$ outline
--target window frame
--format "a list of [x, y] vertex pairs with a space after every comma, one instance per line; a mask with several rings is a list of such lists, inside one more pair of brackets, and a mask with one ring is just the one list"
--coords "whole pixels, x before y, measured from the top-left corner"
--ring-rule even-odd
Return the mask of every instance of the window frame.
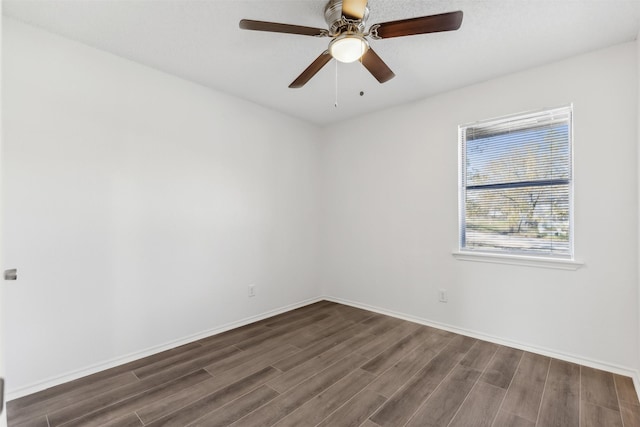
[[[574, 135], [573, 124], [573, 104], [569, 104], [557, 107], [545, 108], [462, 124], [458, 126], [458, 250], [453, 254], [458, 260], [491, 262], [576, 270], [582, 263], [575, 261], [575, 248], [574, 244], [575, 236], [574, 205], [574, 156], [573, 139]], [[568, 194], [569, 198], [568, 255], [556, 254], [538, 254], [524, 250], [520, 251], [516, 250], [512, 251], [497, 249], [493, 250], [469, 248], [465, 246], [466, 226], [466, 219], [467, 167], [466, 163], [467, 155], [466, 133], [468, 128], [481, 126], [487, 128], [511, 122], [515, 122], [553, 116], [555, 114], [568, 115], [568, 150], [569, 173]]]

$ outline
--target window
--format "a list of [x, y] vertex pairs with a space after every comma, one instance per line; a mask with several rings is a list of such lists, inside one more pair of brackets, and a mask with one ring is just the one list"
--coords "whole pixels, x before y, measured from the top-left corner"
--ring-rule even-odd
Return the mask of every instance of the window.
[[460, 153], [460, 251], [573, 259], [572, 212], [572, 106], [565, 107], [459, 126]]

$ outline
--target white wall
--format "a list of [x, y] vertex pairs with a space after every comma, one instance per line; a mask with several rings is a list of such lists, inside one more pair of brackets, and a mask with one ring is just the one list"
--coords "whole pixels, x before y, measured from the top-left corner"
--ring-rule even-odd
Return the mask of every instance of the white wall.
[[[639, 273], [638, 280], [638, 308], [637, 312], [638, 326], [637, 336], [638, 344], [638, 359], [636, 363], [636, 382], [635, 384], [636, 390], [640, 390], [640, 84], [639, 82], [637, 95], [638, 97], [637, 136], [638, 140], [638, 167], [636, 170], [638, 182], [639, 199], [638, 224], [639, 222], [638, 251], [639, 251], [637, 265]], [[636, 38], [637, 64], [637, 81], [640, 82], [640, 30]]]
[[[0, 309], [0, 377], [5, 378], [4, 357], [4, 353], [2, 349], [4, 348], [4, 320], [2, 315], [4, 308], [4, 290], [5, 284], [0, 281]], [[2, 234], [3, 230], [1, 210], [3, 198], [2, 195], [2, 176], [1, 172], [2, 168], [2, 159], [0, 156], [0, 243], [2, 240]], [[0, 427], [7, 427], [6, 408], [6, 400], [3, 395], [3, 403], [0, 416]], [[7, 268], [3, 261], [2, 247], [0, 244], [0, 270], [4, 270]], [[0, 18], [0, 47], [2, 42], [2, 21]], [[0, 133], [0, 153], [2, 153], [2, 136]], [[2, 107], [0, 104], [0, 127], [2, 126], [1, 113]], [[0, 78], [0, 98], [1, 100], [2, 88], [2, 83]], [[2, 52], [0, 48], [0, 64], [2, 59]], [[0, 2], [0, 13], [3, 6]]]
[[[326, 295], [392, 311], [484, 335], [610, 366], [635, 369], [638, 365], [638, 188], [637, 165], [638, 78], [635, 43], [629, 43], [476, 85], [336, 125], [326, 130], [321, 148], [322, 193], [321, 281]], [[458, 155], [457, 126], [463, 123], [574, 102], [575, 198], [575, 246], [577, 259], [586, 263], [578, 272], [461, 261], [451, 257], [458, 244]], [[449, 303], [438, 303], [437, 289], [448, 289]]]
[[[7, 19], [3, 20], [3, 112], [4, 244], [5, 264], [19, 268], [19, 281], [6, 287], [6, 364], [10, 391], [177, 340], [320, 295], [316, 284], [317, 214], [317, 128], [297, 120]], [[248, 299], [246, 287], [254, 282], [258, 296]]]
[[[25, 390], [55, 377], [108, 362], [321, 295], [359, 303], [614, 367], [640, 367], [638, 305], [638, 70], [635, 44], [626, 44], [470, 87], [321, 129], [8, 19], [3, 20], [3, 117], [4, 243], [5, 265], [19, 267], [19, 281], [5, 288], [6, 358], [10, 391]], [[450, 254], [457, 248], [457, 124], [572, 102], [575, 106], [576, 254], [586, 265], [576, 272], [456, 261]], [[448, 289], [449, 304], [437, 303], [437, 289]], [[259, 295], [249, 300], [246, 285], [256, 283]]]

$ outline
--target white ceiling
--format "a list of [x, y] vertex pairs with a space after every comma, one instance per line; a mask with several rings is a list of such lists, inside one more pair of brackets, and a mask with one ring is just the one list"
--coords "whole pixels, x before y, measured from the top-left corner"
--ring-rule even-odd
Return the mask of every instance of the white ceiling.
[[326, 28], [323, 13], [326, 0], [3, 0], [3, 14], [140, 63], [318, 124], [325, 124], [400, 104], [577, 54], [635, 39], [640, 25], [640, 0], [369, 0], [370, 14], [367, 27], [375, 23], [458, 10], [464, 11], [464, 20], [459, 31], [371, 41], [371, 45], [396, 74], [394, 79], [381, 85], [358, 63], [337, 65], [338, 108], [334, 107], [336, 92], [336, 62], [332, 61], [302, 89], [289, 89], [288, 85], [327, 47], [329, 39], [295, 35], [239, 30], [238, 21], [244, 18]]

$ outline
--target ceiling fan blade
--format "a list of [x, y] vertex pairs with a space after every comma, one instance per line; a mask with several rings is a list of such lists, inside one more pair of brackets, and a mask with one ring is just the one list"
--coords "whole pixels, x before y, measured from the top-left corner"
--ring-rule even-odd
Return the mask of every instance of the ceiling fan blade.
[[365, 9], [367, 5], [367, 0], [342, 0], [342, 15], [346, 17], [346, 18], [360, 20], [364, 17]]
[[312, 77], [332, 59], [332, 57], [328, 51], [325, 51], [308, 66], [289, 86], [289, 88], [300, 88], [306, 84]]
[[373, 25], [371, 29], [371, 37], [380, 39], [430, 33], [456, 30], [461, 26], [463, 15], [463, 11], [457, 11], [440, 14], [388, 22]]
[[328, 36], [328, 32], [326, 29], [286, 24], [262, 21], [243, 19], [239, 23], [240, 29], [249, 30], [272, 32], [294, 34], [313, 36]]
[[366, 53], [362, 56], [361, 61], [363, 65], [380, 83], [384, 83], [396, 76], [393, 72], [379, 56], [372, 50], [374, 49], [369, 48]]

